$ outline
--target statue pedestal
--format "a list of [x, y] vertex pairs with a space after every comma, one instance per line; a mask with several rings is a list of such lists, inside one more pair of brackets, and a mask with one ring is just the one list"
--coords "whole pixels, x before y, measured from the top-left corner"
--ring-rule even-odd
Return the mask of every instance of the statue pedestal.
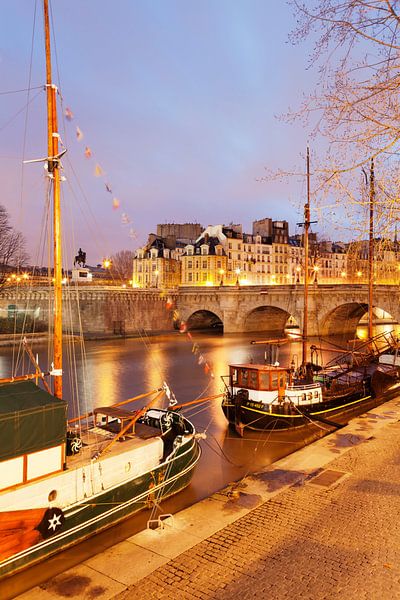
[[91, 282], [92, 280], [92, 274], [88, 268], [76, 268], [72, 269], [72, 281], [75, 282]]

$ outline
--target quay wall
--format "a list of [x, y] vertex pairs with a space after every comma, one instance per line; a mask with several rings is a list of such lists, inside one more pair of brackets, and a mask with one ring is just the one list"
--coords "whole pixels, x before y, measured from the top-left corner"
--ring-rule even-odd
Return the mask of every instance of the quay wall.
[[[95, 336], [134, 335], [140, 332], [170, 331], [174, 329], [171, 310], [167, 310], [165, 297], [161, 297], [160, 291], [134, 290], [106, 287], [80, 286], [74, 290], [63, 294], [63, 330], [69, 333], [78, 335], [80, 331]], [[16, 315], [26, 314], [38, 322], [48, 324], [49, 316], [52, 311], [52, 292], [47, 289], [35, 287], [31, 290], [17, 289], [4, 289], [0, 291], [0, 318], [12, 318]]]

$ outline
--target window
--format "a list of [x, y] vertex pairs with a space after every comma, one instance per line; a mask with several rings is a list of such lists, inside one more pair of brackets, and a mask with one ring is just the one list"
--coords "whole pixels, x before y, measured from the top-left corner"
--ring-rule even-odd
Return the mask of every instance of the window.
[[258, 382], [257, 371], [252, 371], [254, 370], [250, 371], [249, 383], [249, 387], [253, 387], [251, 388], [256, 389], [258, 388]]
[[204, 260], [202, 262], [202, 267], [203, 269], [207, 269], [207, 262], [208, 261]]
[[260, 372], [260, 389], [265, 390], [269, 390], [270, 385], [269, 378], [269, 372]]
[[238, 382], [238, 371], [236, 368], [232, 368], [231, 371], [231, 383], [232, 385], [236, 385]]
[[243, 386], [247, 387], [248, 383], [248, 370], [246, 369], [240, 369], [240, 384]]
[[271, 387], [273, 390], [278, 389], [278, 373], [271, 372]]
[[188, 281], [191, 282], [192, 282], [192, 273], [188, 273]]
[[188, 260], [187, 267], [188, 269], [192, 269], [193, 265], [192, 260], [190, 260], [189, 262]]

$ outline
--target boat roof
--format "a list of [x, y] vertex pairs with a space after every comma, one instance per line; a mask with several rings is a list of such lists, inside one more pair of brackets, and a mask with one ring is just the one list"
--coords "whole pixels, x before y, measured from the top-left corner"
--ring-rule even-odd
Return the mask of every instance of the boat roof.
[[256, 370], [261, 371], [286, 371], [288, 370], [284, 367], [272, 365], [267, 365], [259, 363], [260, 364], [250, 363], [243, 363], [241, 364], [236, 364], [228, 365], [232, 368], [240, 368]]
[[6, 414], [24, 411], [30, 412], [33, 410], [41, 410], [53, 407], [66, 407], [66, 401], [55, 397], [43, 389], [39, 387], [32, 381], [17, 381], [15, 382], [0, 384], [0, 414]]
[[100, 414], [116, 418], [125, 419], [129, 418], [130, 419], [134, 418], [136, 411], [132, 412], [118, 407], [106, 406], [104, 407], [98, 407], [94, 409], [94, 414]]

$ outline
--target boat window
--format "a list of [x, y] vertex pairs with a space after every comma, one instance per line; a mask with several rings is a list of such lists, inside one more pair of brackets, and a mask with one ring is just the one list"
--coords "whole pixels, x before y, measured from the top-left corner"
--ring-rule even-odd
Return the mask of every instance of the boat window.
[[240, 384], [243, 386], [247, 386], [248, 384], [248, 370], [246, 369], [241, 369], [240, 377], [241, 381]]
[[278, 389], [278, 380], [279, 374], [277, 373], [272, 372], [271, 375], [271, 389]]
[[231, 371], [231, 381], [232, 385], [234, 385], [238, 383], [238, 371], [236, 368], [232, 368]]
[[253, 388], [254, 389], [258, 389], [258, 384], [257, 371], [255, 371], [251, 370], [250, 373], [249, 382], [249, 386]]
[[268, 390], [270, 389], [269, 372], [260, 372], [260, 389], [263, 390]]

